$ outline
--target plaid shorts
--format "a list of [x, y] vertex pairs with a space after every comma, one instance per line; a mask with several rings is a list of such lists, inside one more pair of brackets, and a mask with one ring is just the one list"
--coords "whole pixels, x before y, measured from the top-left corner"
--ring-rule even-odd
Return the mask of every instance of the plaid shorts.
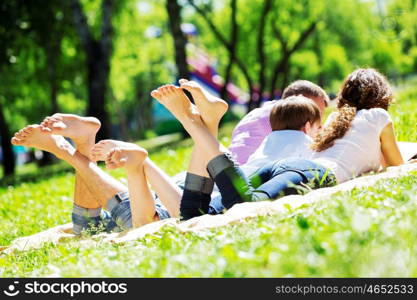
[[[107, 211], [101, 208], [91, 209], [84, 208], [74, 204], [72, 215], [73, 230], [75, 234], [79, 235], [84, 230], [85, 230], [93, 234], [105, 231], [105, 232], [120, 231], [127, 229], [132, 228], [132, 220], [129, 195], [127, 192], [119, 192], [107, 202]], [[171, 218], [167, 210], [161, 202], [159, 198], [154, 194], [155, 208], [156, 213], [161, 220], [164, 219]]]

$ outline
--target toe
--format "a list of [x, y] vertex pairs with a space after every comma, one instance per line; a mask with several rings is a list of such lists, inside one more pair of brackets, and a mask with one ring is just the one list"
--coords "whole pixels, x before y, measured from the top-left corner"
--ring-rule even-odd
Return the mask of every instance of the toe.
[[114, 148], [114, 150], [112, 156], [112, 161], [115, 162], [120, 162], [121, 160], [121, 150], [118, 148]]
[[162, 96], [160, 92], [156, 90], [154, 90], [151, 92], [151, 96], [154, 98], [158, 99]]
[[42, 126], [41, 129], [43, 132], [51, 132], [51, 129], [47, 127], [40, 125]]
[[172, 86], [167, 86], [166, 91], [168, 94], [172, 94], [175, 90], [176, 89]]
[[14, 136], [11, 140], [11, 143], [14, 145], [19, 145], [21, 141], [21, 140], [15, 137]]
[[115, 169], [116, 168], [114, 163], [110, 162], [107, 162], [106, 160], [105, 165], [106, 163], [106, 168], [112, 170], [110, 169]]

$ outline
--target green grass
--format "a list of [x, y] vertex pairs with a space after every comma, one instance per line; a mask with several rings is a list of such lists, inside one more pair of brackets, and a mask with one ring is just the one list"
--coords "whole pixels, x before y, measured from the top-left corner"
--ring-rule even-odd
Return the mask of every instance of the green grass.
[[[180, 233], [172, 228], [167, 228], [158, 233], [124, 245], [114, 245], [106, 243], [85, 243], [75, 240], [56, 245], [48, 244], [40, 249], [0, 256], [0, 276], [101, 276], [202, 277], [308, 276], [320, 277], [335, 276], [339, 277], [352, 276], [417, 276], [417, 263], [415, 259], [417, 232], [417, 173], [413, 173], [409, 176], [381, 181], [370, 188], [341, 193], [324, 200], [318, 204], [297, 209], [287, 216], [275, 216], [259, 217], [238, 225], [209, 230], [199, 233]], [[74, 178], [72, 171], [63, 171], [54, 176], [42, 176], [42, 171], [38, 171], [38, 178], [30, 182], [19, 182], [13, 187], [0, 187], [0, 245], [8, 245], [15, 237], [25, 236], [70, 221]], [[417, 90], [405, 88], [401, 92], [396, 105], [390, 110], [400, 140], [417, 142], [417, 104]], [[191, 149], [191, 142], [186, 140], [178, 144], [163, 148], [150, 155], [170, 175], [185, 169]], [[123, 171], [114, 171], [113, 175], [122, 180]], [[224, 135], [230, 134], [231, 126], [225, 126]], [[227, 144], [229, 139], [224, 136], [223, 141]]]

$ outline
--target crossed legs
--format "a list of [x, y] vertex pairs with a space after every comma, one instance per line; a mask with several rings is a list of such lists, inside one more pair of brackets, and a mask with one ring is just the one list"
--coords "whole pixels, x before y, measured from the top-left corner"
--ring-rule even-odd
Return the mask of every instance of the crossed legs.
[[[30, 147], [34, 147], [51, 153], [70, 164], [76, 170], [76, 183], [74, 195], [74, 211], [89, 215], [87, 217], [98, 218], [101, 211], [101, 207], [106, 207], [109, 200], [117, 194], [128, 190], [124, 185], [102, 170], [93, 162], [88, 157], [88, 149], [94, 141], [99, 125], [100, 124], [89, 118], [82, 118], [77, 116], [56, 114], [52, 119], [45, 120], [42, 125], [30, 125], [16, 133], [12, 140], [12, 144]], [[74, 140], [77, 146], [75, 150], [62, 136], [67, 136]], [[73, 230], [77, 233], [77, 229], [75, 225]]]
[[[222, 195], [222, 201], [224, 208], [229, 208], [236, 203], [247, 201], [251, 201], [252, 193], [252, 188], [248, 181], [238, 166], [234, 164], [232, 160], [227, 154], [227, 150], [217, 139], [217, 130], [219, 121], [223, 114], [216, 114], [215, 110], [208, 114], [203, 114], [205, 110], [201, 104], [202, 102], [209, 108], [214, 106], [213, 100], [209, 101], [201, 97], [195, 97], [196, 93], [192, 95], [196, 101], [196, 105], [192, 104], [184, 94], [182, 88], [183, 88], [195, 93], [196, 89], [192, 89], [182, 82], [181, 88], [171, 85], [166, 85], [151, 93], [151, 95], [167, 108], [182, 124], [191, 136], [195, 144], [194, 153], [196, 157], [195, 164], [192, 158], [187, 176], [194, 173], [201, 177], [207, 174], [202, 168], [206, 168], [211, 178], [215, 181], [219, 188]], [[186, 185], [181, 205], [181, 212], [184, 218], [187, 219], [198, 215], [198, 208], [203, 208], [205, 206], [190, 197], [186, 197], [187, 186]], [[204, 197], [196, 197], [198, 193], [194, 193], [194, 198], [198, 198], [200, 202], [204, 201]], [[199, 104], [198, 99], [200, 99], [200, 107], [195, 106]], [[204, 117], [209, 114], [211, 119]], [[185, 200], [187, 200], [187, 206], [185, 206]], [[200, 193], [204, 190], [200, 188]], [[206, 210], [201, 213], [207, 213]]]

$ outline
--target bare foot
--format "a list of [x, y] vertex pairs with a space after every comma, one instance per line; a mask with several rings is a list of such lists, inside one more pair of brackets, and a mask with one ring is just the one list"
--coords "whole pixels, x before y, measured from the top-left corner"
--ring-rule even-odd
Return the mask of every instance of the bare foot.
[[201, 121], [201, 116], [196, 106], [192, 104], [181, 89], [173, 85], [164, 85], [155, 90], [151, 92], [152, 97], [156, 98], [159, 102], [165, 106], [181, 123], [189, 121]]
[[189, 81], [185, 79], [180, 79], [179, 82], [181, 88], [186, 90], [190, 92], [194, 99], [197, 107], [205, 124], [208, 126], [211, 126], [217, 128], [221, 119], [226, 112], [228, 108], [228, 104], [223, 100], [210, 94], [210, 93], [201, 87], [197, 82], [193, 81]]
[[109, 169], [124, 168], [128, 171], [134, 170], [141, 166], [147, 157], [148, 155], [147, 151], [139, 146], [135, 144], [131, 144], [127, 146], [116, 147], [111, 150], [108, 154], [106, 160], [106, 167]]
[[63, 155], [68, 153], [73, 154], [75, 150], [68, 141], [65, 140], [62, 136], [56, 135], [51, 134], [50, 131], [46, 130], [40, 125], [30, 125], [17, 132], [11, 140], [12, 145], [19, 145], [28, 147], [32, 147], [49, 152], [53, 154], [59, 158], [63, 158]]
[[121, 141], [108, 139], [106, 140], [102, 140], [96, 144], [95, 144], [91, 150], [91, 155], [93, 160], [96, 161], [105, 161], [107, 157], [107, 156], [112, 149], [117, 147], [122, 148], [133, 148], [138, 145]]
[[58, 113], [48, 117], [47, 116], [41, 124], [44, 127], [50, 129], [53, 134], [58, 134], [72, 139], [77, 145], [77, 147], [87, 144], [95, 144], [95, 136], [101, 125], [100, 121], [96, 118], [92, 117], [81, 117], [76, 115], [70, 114], [64, 114]]

